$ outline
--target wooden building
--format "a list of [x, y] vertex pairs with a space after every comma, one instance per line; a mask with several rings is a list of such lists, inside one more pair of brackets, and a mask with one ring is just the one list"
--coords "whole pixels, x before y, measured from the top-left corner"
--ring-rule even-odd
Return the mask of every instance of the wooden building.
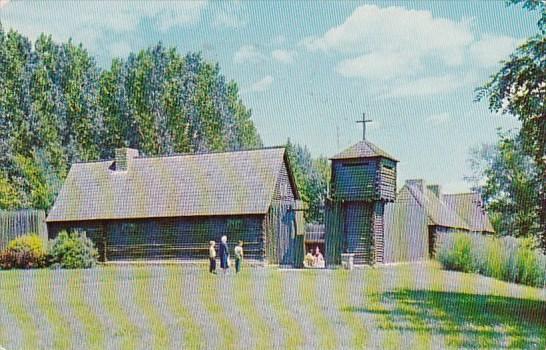
[[367, 140], [363, 140], [331, 158], [331, 172], [330, 199], [327, 204], [325, 216], [326, 233], [325, 237], [326, 261], [329, 266], [340, 264], [340, 253], [354, 253], [354, 264], [359, 265], [383, 262], [384, 252], [384, 212], [385, 204], [394, 201], [396, 196], [396, 170], [397, 160]]
[[137, 150], [125, 148], [116, 150], [115, 160], [74, 164], [47, 218], [49, 235], [52, 239], [62, 230], [84, 230], [95, 243], [103, 261], [145, 259], [205, 259], [208, 255], [208, 241], [218, 241], [222, 235], [227, 235], [232, 248], [237, 240], [244, 240], [246, 258], [259, 263], [299, 266], [303, 258], [303, 216], [293, 209], [302, 208], [299, 196], [284, 146], [254, 150], [181, 155], [158, 157], [141, 157]]
[[385, 217], [385, 239], [388, 243], [385, 250], [386, 256], [385, 262], [406, 261], [413, 261], [426, 259], [433, 256], [437, 233], [448, 232], [467, 232], [484, 234], [495, 233], [478, 193], [467, 193], [443, 194], [439, 185], [427, 185], [423, 179], [407, 180], [399, 192], [396, 201], [386, 206]]

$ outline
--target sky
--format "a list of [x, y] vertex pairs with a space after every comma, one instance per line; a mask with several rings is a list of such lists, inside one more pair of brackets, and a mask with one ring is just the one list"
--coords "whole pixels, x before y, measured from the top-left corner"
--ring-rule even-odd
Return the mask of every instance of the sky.
[[160, 41], [183, 52], [201, 52], [207, 60], [218, 62], [226, 79], [237, 81], [244, 104], [252, 110], [255, 124], [266, 146], [283, 144], [288, 139], [308, 147], [312, 155], [330, 157], [362, 139], [362, 127], [355, 122], [364, 114], [374, 122], [368, 125], [367, 139], [397, 158], [399, 185], [409, 178], [424, 178], [427, 182], [441, 184], [445, 192], [467, 191], [469, 184], [462, 179], [471, 173], [467, 162], [470, 147], [495, 142], [498, 128], [513, 129], [519, 125], [514, 117], [493, 114], [488, 111], [486, 102], [474, 103], [474, 89], [487, 81], [488, 77], [500, 68], [499, 61], [506, 58], [524, 40], [535, 33], [538, 15], [513, 6], [507, 8], [503, 1], [392, 1], [371, 2], [311, 1], [164, 2], [18, 1], [0, 0], [0, 21], [5, 29], [14, 29], [34, 40], [41, 32], [51, 34], [55, 40], [81, 42], [96, 58], [100, 66], [108, 68], [113, 57], [126, 57], [130, 53], [153, 45]]

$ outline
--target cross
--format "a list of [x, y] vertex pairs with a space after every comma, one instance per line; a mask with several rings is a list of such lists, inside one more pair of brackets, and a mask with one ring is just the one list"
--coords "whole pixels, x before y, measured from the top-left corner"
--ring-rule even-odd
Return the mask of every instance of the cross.
[[357, 120], [356, 123], [362, 123], [363, 125], [363, 140], [367, 139], [366, 138], [366, 123], [372, 122], [372, 120], [366, 119], [366, 115], [367, 114], [363, 113], [362, 118], [362, 120]]

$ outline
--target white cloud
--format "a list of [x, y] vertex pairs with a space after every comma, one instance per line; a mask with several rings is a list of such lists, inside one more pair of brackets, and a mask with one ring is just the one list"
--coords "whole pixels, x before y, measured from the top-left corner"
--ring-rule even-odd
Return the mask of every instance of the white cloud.
[[248, 87], [244, 89], [242, 89], [242, 93], [255, 92], [261, 92], [266, 90], [269, 89], [275, 79], [272, 76], [268, 75], [266, 76], [260, 80], [255, 82]]
[[496, 65], [500, 60], [505, 59], [512, 53], [522, 40], [506, 36], [500, 36], [484, 35], [483, 37], [472, 44], [469, 49], [470, 55], [480, 64], [487, 67]]
[[[470, 19], [455, 20], [433, 16], [430, 11], [407, 9], [403, 7], [381, 7], [374, 5], [363, 5], [354, 10], [342, 23], [326, 31], [322, 36], [305, 38], [302, 43], [309, 51], [333, 54], [342, 57], [336, 66], [336, 70], [341, 76], [363, 78], [373, 80], [385, 80], [394, 79], [406, 81], [411, 77], [426, 70], [428, 74], [437, 74], [439, 69], [446, 72], [467, 63], [482, 67], [490, 66], [513, 50], [517, 42], [514, 38], [489, 35], [484, 36], [480, 39], [473, 33]], [[448, 82], [439, 77], [428, 79], [445, 90], [450, 90], [459, 82]], [[425, 81], [414, 81], [414, 85], [422, 85]], [[422, 93], [427, 95], [429, 90], [425, 88]], [[406, 94], [401, 90], [396, 94]]]
[[436, 56], [449, 62], [454, 53], [472, 42], [473, 37], [468, 20], [458, 22], [443, 18], [434, 18], [430, 11], [409, 10], [401, 7], [389, 7], [383, 8], [373, 5], [364, 5], [356, 9], [342, 24], [327, 31], [322, 37], [305, 39], [304, 45], [311, 51], [332, 51], [353, 54], [375, 54], [379, 52], [379, 56], [404, 54], [413, 56], [412, 61], [416, 62], [428, 56]]
[[277, 49], [271, 52], [271, 56], [277, 61], [281, 63], [287, 64], [292, 63], [297, 52], [293, 50], [289, 50]]
[[160, 30], [167, 30], [174, 27], [191, 25], [199, 21], [203, 11], [206, 6], [206, 2], [198, 1], [176, 2], [172, 1], [156, 2], [129, 2], [107, 1], [96, 2], [86, 1], [66, 2], [68, 1], [55, 2], [39, 1], [31, 2], [20, 1], [12, 2], [2, 10], [2, 23], [7, 28], [11, 27], [33, 39], [43, 32], [53, 35], [56, 40], [64, 41], [71, 37], [89, 46], [93, 45], [80, 38], [81, 33], [93, 31], [98, 33], [111, 32], [121, 33], [132, 32], [144, 20], [152, 21]]
[[434, 114], [428, 117], [427, 120], [429, 122], [434, 125], [441, 125], [446, 123], [450, 121], [451, 120], [451, 116], [448, 112], [444, 112], [442, 113]]
[[240, 47], [234, 55], [233, 61], [238, 64], [245, 63], [255, 63], [263, 61], [267, 59], [267, 58], [263, 53], [259, 52], [257, 48], [253, 45], [245, 45]]
[[219, 9], [216, 13], [214, 18], [213, 23], [216, 27], [235, 28], [240, 28], [246, 26], [247, 22], [245, 16], [244, 9], [241, 2], [220, 2], [216, 4], [221, 7]]
[[393, 78], [401, 75], [414, 73], [419, 70], [420, 63], [414, 56], [403, 53], [396, 53], [378, 52], [366, 54], [355, 58], [342, 60], [336, 67], [337, 72], [346, 77], [361, 77], [379, 80], [384, 80]]
[[428, 96], [451, 93], [461, 88], [471, 86], [477, 82], [477, 79], [475, 75], [471, 74], [461, 76], [448, 74], [449, 75], [433, 76], [413, 80], [405, 81], [399, 83], [386, 93], [385, 97], [405, 97]]

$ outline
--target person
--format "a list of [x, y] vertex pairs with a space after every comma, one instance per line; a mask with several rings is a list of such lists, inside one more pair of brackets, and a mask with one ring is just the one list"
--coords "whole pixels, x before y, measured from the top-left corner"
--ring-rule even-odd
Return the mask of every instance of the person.
[[306, 255], [304, 259], [304, 266], [307, 267], [313, 267], [315, 260], [315, 258], [313, 254], [311, 248]]
[[221, 267], [223, 270], [224, 274], [226, 274], [229, 267], [229, 249], [227, 243], [227, 235], [226, 237], [225, 235], [221, 237], [221, 241], [219, 251]]
[[235, 263], [236, 273], [239, 273], [241, 268], [243, 257], [243, 241], [239, 240], [238, 245], [234, 248], [235, 258]]
[[325, 266], [325, 261], [323, 256], [320, 251], [319, 247], [317, 245], [315, 252], [315, 266], [320, 268], [324, 268]]
[[216, 258], [215, 241], [210, 241], [209, 244], [209, 272], [215, 274], [216, 274]]

